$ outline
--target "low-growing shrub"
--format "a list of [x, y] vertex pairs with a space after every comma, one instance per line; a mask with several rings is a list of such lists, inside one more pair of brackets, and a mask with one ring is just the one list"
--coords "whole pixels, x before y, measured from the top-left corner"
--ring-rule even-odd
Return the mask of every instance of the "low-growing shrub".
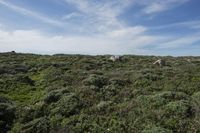
[[11, 129], [12, 123], [13, 125], [13, 121], [15, 118], [15, 109], [16, 111], [15, 107], [12, 102], [11, 102], [7, 99], [5, 97], [1, 97], [0, 95], [0, 132], [6, 132]]
[[127, 79], [114, 78], [109, 81], [110, 83], [111, 84], [117, 86], [126, 86], [130, 85], [131, 82]]
[[50, 126], [49, 119], [46, 117], [40, 117], [42, 118], [33, 119], [35, 120], [31, 121], [28, 123], [22, 126], [22, 131], [20, 132], [25, 133], [36, 133], [34, 132], [41, 133], [46, 133], [50, 131]]
[[15, 82], [18, 82], [26, 84], [33, 86], [35, 82], [29, 77], [27, 76], [21, 75], [17, 75], [15, 80], [17, 81]]
[[83, 84], [87, 86], [89, 85], [93, 85], [99, 88], [101, 88], [108, 83], [108, 79], [103, 76], [97, 75], [91, 75], [83, 81]]
[[140, 133], [173, 133], [173, 131], [171, 130], [166, 129], [161, 127], [153, 126], [148, 126]]
[[26, 107], [19, 108], [17, 111], [21, 113], [18, 115], [19, 119], [20, 122], [24, 124], [31, 121], [35, 119], [43, 116], [48, 113], [44, 108], [46, 107], [43, 106], [24, 106]]
[[52, 103], [53, 102], [57, 102], [61, 97], [63, 95], [66, 93], [68, 93], [68, 90], [66, 89], [61, 89], [57, 90], [54, 90], [47, 93], [45, 97], [44, 95], [44, 102], [48, 104]]
[[68, 116], [73, 115], [79, 112], [80, 112], [82, 105], [80, 102], [79, 98], [75, 95], [74, 94], [70, 94], [68, 95], [62, 96], [62, 98], [57, 102], [49, 106], [51, 114], [52, 115], [57, 115], [59, 114], [65, 117], [70, 117]]
[[[48, 132], [52, 133], [77, 132], [126, 132], [135, 133], [139, 132], [148, 133], [196, 133], [200, 132], [200, 87], [200, 72], [199, 57], [171, 57], [144, 56], [126, 55], [116, 62], [109, 61], [110, 55], [93, 56], [81, 55], [56, 55], [52, 56], [48, 55], [20, 54], [0, 53], [0, 132], [21, 133], [44, 133]], [[165, 67], [154, 66], [153, 62], [160, 58], [164, 60], [168, 63]], [[188, 58], [192, 61], [185, 60]]]
[[177, 132], [181, 132], [181, 130], [185, 130], [187, 127], [189, 122], [188, 119], [189, 117], [193, 117], [191, 115], [191, 109], [190, 105], [191, 106], [189, 102], [187, 101], [182, 100], [178, 101], [174, 101], [167, 104], [164, 109], [163, 119], [162, 121], [164, 125], [170, 129], [171, 129]]

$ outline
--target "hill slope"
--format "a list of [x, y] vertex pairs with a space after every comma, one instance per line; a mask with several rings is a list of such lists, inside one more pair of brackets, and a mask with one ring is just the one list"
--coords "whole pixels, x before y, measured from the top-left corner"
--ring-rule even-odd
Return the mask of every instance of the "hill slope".
[[94, 56], [72, 55], [56, 55], [52, 56], [27, 54], [7, 53], [0, 53], [0, 132], [18, 132], [31, 133], [35, 132], [39, 133], [54, 132], [118, 132], [167, 133], [177, 132], [181, 133], [188, 132], [200, 132], [200, 57], [161, 57], [162, 59], [166, 60], [167, 65], [162, 67], [151, 64], [159, 58], [154, 56], [123, 56], [121, 61], [113, 62], [109, 60], [109, 56]]

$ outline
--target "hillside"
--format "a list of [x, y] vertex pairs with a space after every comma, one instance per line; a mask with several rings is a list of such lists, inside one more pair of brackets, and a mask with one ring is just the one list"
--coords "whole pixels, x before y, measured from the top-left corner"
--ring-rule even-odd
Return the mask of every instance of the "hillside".
[[[23, 132], [22, 133], [50, 133], [79, 132], [86, 132], [90, 133], [99, 132], [117, 132], [121, 133], [125, 132], [142, 133], [191, 133], [200, 132], [200, 57], [172, 57], [140, 56], [128, 55], [122, 56], [121, 60], [114, 62], [109, 60], [110, 55], [100, 56], [68, 55], [55, 55], [51, 56], [47, 55], [21, 54], [12, 52], [10, 53], [0, 53], [0, 133], [8, 132], [13, 133]], [[159, 58], [166, 60], [166, 66], [161, 67], [151, 64]]]

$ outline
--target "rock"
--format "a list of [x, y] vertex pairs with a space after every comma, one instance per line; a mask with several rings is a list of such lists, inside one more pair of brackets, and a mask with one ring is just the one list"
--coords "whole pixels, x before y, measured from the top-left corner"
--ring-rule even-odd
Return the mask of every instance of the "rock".
[[166, 64], [165, 60], [160, 59], [158, 60], [153, 63], [154, 65], [165, 66]]
[[111, 55], [110, 60], [114, 62], [118, 60], [120, 60], [121, 57], [116, 55], [113, 56], [112, 57]]

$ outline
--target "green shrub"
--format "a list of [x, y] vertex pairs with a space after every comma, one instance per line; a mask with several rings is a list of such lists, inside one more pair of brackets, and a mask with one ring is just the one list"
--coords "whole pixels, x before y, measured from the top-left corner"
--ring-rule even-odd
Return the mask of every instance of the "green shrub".
[[70, 94], [68, 95], [62, 96], [62, 98], [57, 102], [51, 105], [50, 105], [49, 109], [50, 108], [51, 115], [59, 115], [59, 114], [65, 117], [70, 117], [68, 116], [76, 114], [81, 110], [82, 104], [80, 102], [79, 98], [75, 95], [74, 94]]
[[51, 128], [55, 130], [56, 129], [59, 127], [60, 129], [61, 125], [61, 121], [65, 118], [61, 117], [63, 116], [59, 114], [58, 115], [54, 115], [50, 117], [50, 122]]
[[15, 118], [15, 110], [16, 110], [14, 105], [7, 99], [5, 97], [1, 97], [0, 95], [0, 131], [5, 132], [6, 132], [11, 129], [12, 123], [13, 125], [13, 121]]
[[109, 81], [110, 83], [111, 84], [117, 86], [126, 86], [130, 85], [131, 81], [130, 83], [130, 80], [126, 79], [114, 78]]
[[149, 126], [145, 128], [141, 133], [173, 133], [173, 132], [167, 129], [161, 127], [153, 126]]
[[176, 131], [185, 130], [186, 127], [187, 129], [188, 123], [189, 123], [188, 118], [191, 117], [191, 111], [190, 113], [191, 109], [190, 104], [188, 101], [180, 100], [181, 101], [177, 101], [171, 102], [166, 105], [164, 109], [165, 113], [164, 113], [162, 122], [163, 122], [165, 126]]
[[57, 90], [54, 90], [47, 93], [45, 97], [44, 95], [44, 102], [48, 104], [52, 103], [53, 102], [57, 102], [61, 97], [63, 95], [66, 93], [68, 93], [68, 90], [66, 89], [61, 89]]
[[28, 123], [22, 126], [22, 132], [27, 133], [36, 133], [34, 132], [39, 133], [46, 133], [50, 131], [50, 126], [49, 119], [45, 117], [40, 117], [42, 118], [33, 119], [35, 120], [31, 121]]
[[97, 104], [97, 108], [100, 110], [102, 110], [106, 108], [112, 104], [112, 101], [101, 101], [101, 102]]
[[44, 82], [46, 86], [50, 86], [54, 84], [58, 85], [62, 85], [63, 86], [65, 82], [66, 79], [67, 81], [67, 77], [65, 77], [63, 70], [52, 67], [51, 67], [47, 69], [43, 72], [43, 74], [42, 79], [43, 77], [43, 82]]
[[0, 66], [0, 75], [6, 73], [7, 71], [6, 67], [1, 65]]
[[26, 84], [33, 86], [35, 82], [31, 79], [30, 78], [30, 77], [23, 75], [17, 75], [15, 80], [17, 81], [15, 82], [18, 82]]
[[168, 91], [163, 91], [163, 92], [156, 94], [156, 95], [164, 98], [170, 100], [189, 100], [189, 96], [183, 92]]
[[[200, 109], [200, 92], [197, 92], [192, 95], [192, 100], [194, 104], [196, 107], [196, 108]], [[199, 109], [199, 111], [200, 111], [200, 110]]]
[[[146, 132], [187, 133], [200, 132], [200, 92], [200, 79], [200, 72], [199, 57], [168, 57], [124, 55], [119, 62], [109, 62], [110, 55], [93, 56], [79, 55], [56, 55], [52, 56], [48, 55], [20, 54], [0, 53], [0, 132], [8, 132], [12, 133], [25, 132], [91, 132]], [[166, 60], [169, 65], [164, 67], [155, 67], [152, 63], [159, 58]], [[191, 59], [191, 63], [186, 61], [187, 58]]]
[[188, 112], [190, 108], [190, 103], [189, 105], [188, 101], [187, 101], [179, 100], [181, 101], [176, 101], [168, 103], [165, 107], [166, 114], [170, 116], [177, 115], [181, 116], [186, 117], [188, 116]]
[[35, 119], [43, 116], [47, 113], [49, 112], [45, 112], [44, 107], [45, 106], [26, 106], [21, 108], [20, 109], [19, 107], [18, 112], [20, 112], [19, 116], [17, 117], [20, 117], [19, 120], [22, 124], [23, 122], [23, 124], [33, 120], [34, 119]]
[[108, 83], [108, 79], [103, 76], [97, 75], [91, 75], [83, 81], [83, 84], [87, 86], [89, 85], [93, 85], [99, 88], [101, 88]]
[[192, 132], [196, 131], [194, 132], [200, 132], [200, 92], [197, 92], [193, 94], [192, 97], [192, 110], [195, 116], [192, 122], [191, 126], [194, 131]]

